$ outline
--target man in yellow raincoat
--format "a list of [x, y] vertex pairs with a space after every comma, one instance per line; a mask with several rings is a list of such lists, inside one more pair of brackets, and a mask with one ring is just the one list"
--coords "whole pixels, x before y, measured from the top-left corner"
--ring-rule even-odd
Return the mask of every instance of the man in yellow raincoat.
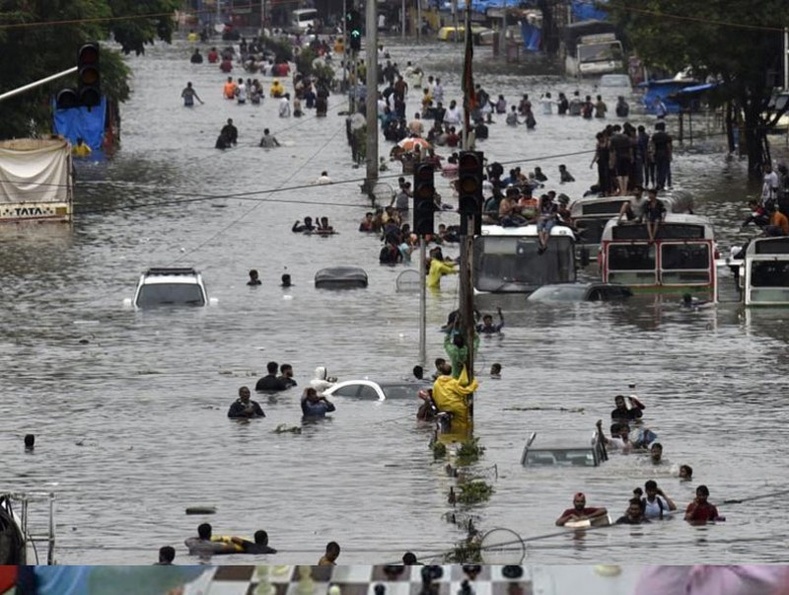
[[439, 411], [449, 412], [453, 415], [451, 426], [452, 434], [461, 434], [469, 429], [471, 423], [469, 408], [468, 396], [475, 392], [479, 385], [476, 379], [470, 381], [465, 367], [463, 368], [459, 378], [455, 379], [452, 375], [452, 369], [450, 363], [443, 363], [439, 369], [441, 374], [435, 381], [433, 387], [433, 399]]
[[454, 263], [445, 261], [441, 249], [437, 247], [430, 251], [430, 264], [426, 286], [432, 290], [440, 290], [440, 285], [441, 277], [450, 274], [457, 274], [458, 270]]

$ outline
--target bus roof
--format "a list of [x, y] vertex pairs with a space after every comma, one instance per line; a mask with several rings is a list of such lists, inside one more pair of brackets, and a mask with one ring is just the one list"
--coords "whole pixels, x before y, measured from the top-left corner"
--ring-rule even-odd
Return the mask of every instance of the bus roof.
[[[696, 227], [700, 228], [700, 236], [696, 237], [689, 237], [683, 234], [678, 234], [676, 239], [703, 239], [710, 240], [714, 239], [714, 229], [710, 220], [703, 216], [688, 214], [673, 213], [667, 212], [661, 227], [666, 230], [676, 229], [680, 227], [685, 228]], [[617, 218], [613, 218], [607, 222], [602, 235], [601, 241], [613, 241], [613, 230], [618, 227], [629, 228], [645, 227], [644, 224], [640, 225], [627, 222], [619, 222]], [[664, 236], [660, 239], [672, 239], [671, 234], [668, 237]], [[632, 241], [630, 238], [622, 241]]]
[[[504, 227], [497, 225], [482, 225], [481, 230], [481, 237], [491, 236], [494, 237], [538, 237], [537, 224], [528, 224], [528, 225], [516, 227]], [[551, 236], [566, 236], [574, 239], [574, 235], [571, 229], [565, 226], [555, 225], [551, 230]]]
[[[616, 204], [621, 208], [622, 204], [629, 201], [634, 198], [633, 194], [618, 196], [588, 196], [579, 198], [572, 201], [569, 206], [570, 211], [573, 218], [584, 215], [617, 216], [618, 210], [610, 214], [600, 212], [584, 213], [583, 207], [587, 205], [595, 205]], [[666, 207], [667, 211], [672, 211], [675, 205], [676, 199], [674, 195], [670, 194], [665, 194], [657, 197]], [[646, 192], [641, 199], [647, 200]], [[594, 211], [594, 207], [590, 210]]]
[[789, 237], [765, 237], [753, 239], [747, 246], [745, 256], [756, 256], [768, 259], [773, 259], [780, 256], [780, 260], [789, 260]]

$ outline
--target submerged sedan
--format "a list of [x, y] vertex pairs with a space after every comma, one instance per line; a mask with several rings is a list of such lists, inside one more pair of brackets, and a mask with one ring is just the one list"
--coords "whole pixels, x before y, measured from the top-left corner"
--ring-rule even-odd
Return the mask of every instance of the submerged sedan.
[[432, 387], [429, 382], [422, 382], [415, 380], [386, 380], [374, 381], [366, 379], [362, 380], [351, 380], [339, 382], [324, 391], [323, 395], [330, 397], [344, 397], [383, 401], [390, 399], [411, 399], [417, 401], [419, 390]]
[[622, 301], [632, 296], [633, 292], [630, 288], [620, 284], [596, 282], [590, 283], [572, 283], [545, 285], [538, 288], [527, 297], [527, 301], [546, 302], [572, 302], [595, 301]]

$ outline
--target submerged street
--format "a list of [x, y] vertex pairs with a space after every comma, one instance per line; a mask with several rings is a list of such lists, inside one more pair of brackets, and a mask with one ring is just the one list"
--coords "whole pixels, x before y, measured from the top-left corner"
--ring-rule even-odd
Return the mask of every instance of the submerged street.
[[[342, 544], [341, 564], [397, 561], [409, 549], [422, 561], [438, 559], [466, 534], [445, 515], [469, 513], [446, 502], [452, 479], [428, 447], [430, 428], [416, 424], [417, 401], [362, 402], [333, 398], [337, 411], [321, 422], [303, 425], [301, 434], [273, 432], [278, 425], [301, 425], [300, 394], [319, 365], [338, 378], [409, 377], [418, 357], [418, 295], [395, 292], [395, 280], [406, 266], [379, 266], [380, 238], [356, 231], [371, 202], [359, 190], [365, 170], [353, 168], [345, 131], [346, 97], [332, 95], [327, 117], [278, 118], [276, 100], [241, 106], [221, 98], [224, 76], [214, 64], [189, 64], [192, 45], [180, 40], [131, 58], [133, 98], [122, 107], [122, 147], [112, 161], [78, 163], [75, 226], [1, 229], [0, 365], [3, 373], [3, 490], [56, 492], [57, 560], [63, 564], [149, 564], [161, 545], [174, 545], [179, 563], [190, 562], [182, 542], [208, 520], [219, 535], [248, 535], [265, 528], [276, 556], [226, 556], [213, 563], [317, 563], [328, 540]], [[684, 510], [699, 484], [706, 484], [726, 523], [694, 528], [680, 520], [540, 539], [528, 543], [529, 562], [563, 564], [611, 560], [622, 563], [783, 562], [787, 513], [771, 498], [726, 505], [722, 502], [784, 491], [789, 445], [776, 438], [785, 426], [784, 381], [789, 333], [785, 310], [744, 310], [735, 304], [688, 311], [671, 299], [635, 298], [625, 303], [527, 304], [523, 295], [492, 296], [477, 301], [483, 314], [502, 308], [506, 322], [502, 335], [483, 339], [476, 364], [481, 386], [475, 397], [475, 433], [485, 450], [477, 466], [496, 490], [488, 502], [471, 511], [481, 533], [505, 526], [525, 538], [555, 533], [555, 519], [579, 491], [614, 517], [624, 514], [632, 489], [653, 478]], [[546, 188], [578, 197], [595, 182], [594, 136], [605, 122], [536, 114], [536, 130], [508, 127], [500, 116], [478, 147], [489, 161], [547, 172]], [[613, 454], [597, 468], [523, 468], [519, 460], [529, 434], [586, 441], [599, 418], [607, 424], [616, 394], [626, 394], [635, 382], [648, 427], [658, 434], [667, 462], [655, 468], [645, 456]], [[712, 218], [723, 253], [745, 237], [737, 234], [745, 212], [746, 165], [721, 153], [722, 135], [693, 145], [675, 143], [674, 187], [693, 194], [696, 213]], [[143, 271], [150, 266], [193, 266], [201, 271], [216, 308], [136, 312], [122, 308]], [[300, 387], [258, 399], [267, 417], [241, 424], [225, 416], [241, 385], [253, 387], [269, 360], [292, 364]], [[512, 106], [523, 93], [597, 92], [567, 79], [492, 73], [481, 50], [474, 78], [493, 96], [504, 95]], [[437, 43], [391, 47], [382, 39], [398, 65], [410, 60], [444, 79], [447, 99], [460, 99], [461, 46]], [[440, 327], [459, 302], [455, 277], [445, 277], [440, 294], [427, 294], [428, 362], [444, 355]], [[362, 267], [370, 276], [368, 289], [332, 293], [313, 288], [315, 271], [338, 264]], [[339, 234], [320, 238], [291, 232], [294, 220], [326, 216]], [[216, 135], [229, 117], [240, 130], [237, 148], [215, 150]], [[206, 105], [183, 108], [180, 93], [190, 80]], [[257, 147], [265, 127], [283, 144], [272, 150]], [[691, 464], [695, 480], [680, 484], [674, 467]], [[211, 517], [184, 515], [188, 506], [216, 506]], [[558, 185], [558, 165], [564, 164], [577, 181]], [[436, 177], [444, 202], [454, 203], [447, 180]], [[392, 164], [381, 180], [396, 187], [399, 168]], [[259, 269], [262, 286], [245, 285], [251, 268]], [[35, 453], [24, 452], [23, 436], [36, 434]], [[417, 111], [419, 92], [411, 90], [406, 114]], [[630, 122], [653, 128], [655, 118], [633, 115]], [[486, 374], [495, 361], [503, 367], [500, 381]], [[437, 223], [457, 224], [452, 212], [437, 216]], [[280, 288], [281, 274], [291, 274], [294, 287]], [[335, 183], [313, 185], [324, 170]], [[388, 156], [391, 145], [381, 139], [380, 156]]]

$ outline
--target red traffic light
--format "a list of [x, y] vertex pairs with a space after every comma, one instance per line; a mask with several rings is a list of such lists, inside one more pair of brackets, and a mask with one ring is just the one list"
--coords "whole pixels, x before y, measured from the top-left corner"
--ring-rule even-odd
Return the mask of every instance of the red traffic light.
[[99, 62], [100, 48], [99, 43], [86, 43], [79, 49], [77, 58], [78, 76], [78, 91], [80, 103], [85, 106], [90, 107], [99, 105], [101, 101], [100, 77], [100, 66]]
[[95, 43], [89, 43], [83, 45], [78, 52], [77, 62], [81, 65], [87, 65], [98, 64], [99, 58], [99, 45]]
[[461, 153], [458, 160], [458, 190], [460, 194], [477, 194], [481, 193], [482, 187], [483, 163], [482, 153], [467, 151]]

